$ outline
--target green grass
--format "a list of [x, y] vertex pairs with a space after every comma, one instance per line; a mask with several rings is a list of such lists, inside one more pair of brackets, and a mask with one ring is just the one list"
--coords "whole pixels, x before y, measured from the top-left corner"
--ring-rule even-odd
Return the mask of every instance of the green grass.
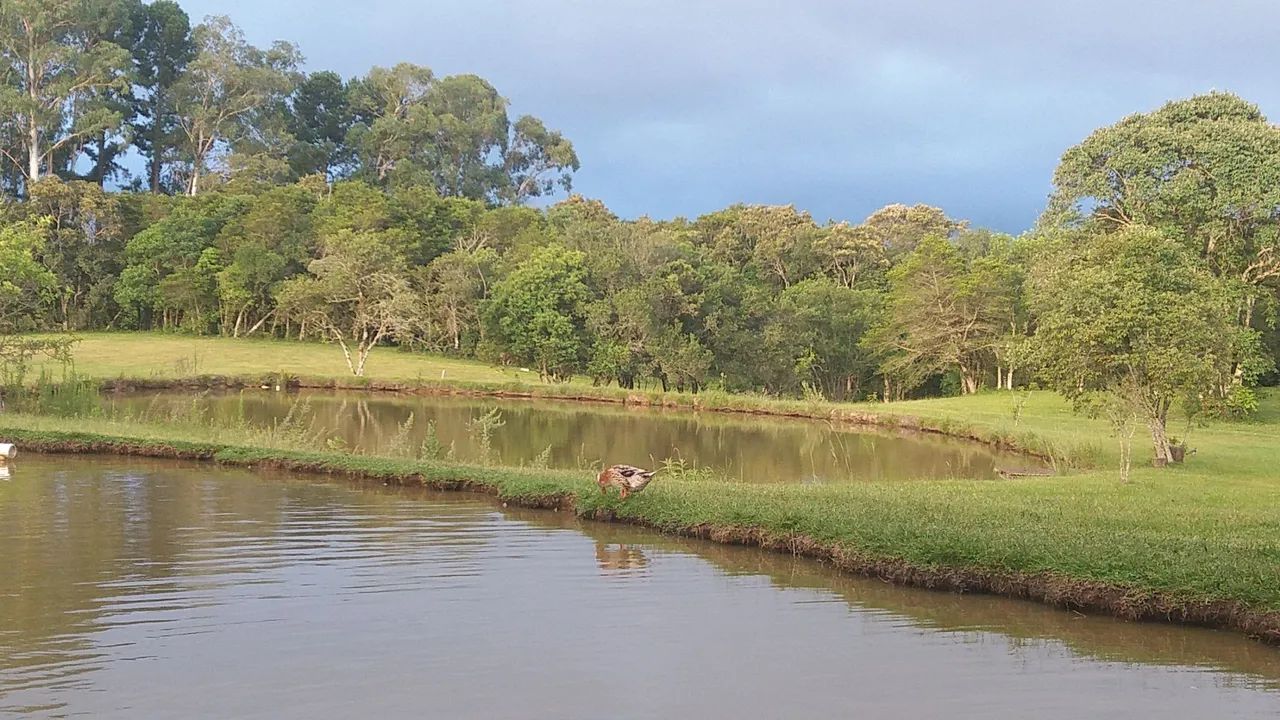
[[[354, 380], [337, 345], [265, 339], [240, 339], [213, 337], [198, 337], [159, 333], [81, 333], [74, 352], [77, 373], [101, 379], [174, 379], [213, 375], [259, 378], [282, 372], [289, 375], [322, 379]], [[496, 368], [480, 362], [398, 351], [394, 348], [380, 347], [373, 351], [367, 364], [366, 375], [381, 380], [409, 383], [421, 381], [451, 381], [485, 383], [539, 382], [536, 372], [526, 372], [513, 368]]]
[[[622, 506], [597, 494], [586, 473], [457, 466], [412, 460], [306, 453], [288, 440], [246, 430], [10, 415], [0, 417], [0, 431], [7, 436], [35, 439], [86, 433], [158, 443], [187, 443], [215, 447], [222, 458], [286, 455], [362, 472], [468, 478], [507, 497], [532, 499], [570, 496], [581, 513], [605, 512], [670, 531], [705, 526], [752, 528], [779, 535], [804, 535], [824, 544], [873, 557], [900, 560], [923, 568], [956, 568], [1052, 575], [1073, 581], [1092, 581], [1193, 602], [1228, 600], [1268, 613], [1280, 610], [1280, 394], [1264, 394], [1260, 413], [1248, 422], [1216, 422], [1191, 429], [1187, 442], [1199, 451], [1184, 465], [1161, 470], [1136, 466], [1131, 483], [1118, 482], [1117, 447], [1104, 422], [1074, 415], [1066, 402], [1048, 392], [1027, 394], [1016, 420], [1014, 408], [1022, 394], [993, 391], [975, 396], [879, 404], [840, 405], [710, 393], [699, 396], [644, 394], [651, 404], [860, 419], [945, 431], [1034, 450], [1076, 463], [1077, 470], [1064, 476], [993, 482], [937, 481], [892, 484], [804, 485], [750, 485], [664, 479]], [[264, 371], [336, 377], [345, 372], [339, 352], [333, 347], [279, 342], [104, 334], [87, 336], [78, 349], [77, 370], [100, 377], [174, 377], [201, 374], [263, 375]], [[378, 379], [414, 382], [446, 373], [446, 379], [475, 389], [512, 388], [513, 376], [483, 365], [378, 349], [370, 363], [370, 374]], [[539, 385], [533, 377], [520, 386], [531, 392], [620, 399], [626, 392], [578, 384], [567, 388]], [[1141, 432], [1135, 438], [1135, 462], [1150, 455]], [[196, 373], [180, 365], [186, 356], [196, 356]], [[1182, 437], [1186, 428], [1178, 421], [1171, 430]]]

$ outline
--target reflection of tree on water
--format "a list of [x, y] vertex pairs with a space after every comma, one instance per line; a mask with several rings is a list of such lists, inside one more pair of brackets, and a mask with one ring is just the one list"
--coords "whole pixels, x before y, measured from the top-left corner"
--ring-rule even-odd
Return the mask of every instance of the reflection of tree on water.
[[611, 543], [595, 540], [595, 557], [598, 565], [603, 573], [629, 573], [646, 568], [650, 564], [647, 556], [639, 546], [616, 543]]
[[[692, 466], [749, 482], [904, 480], [931, 478], [995, 478], [995, 466], [1018, 467], [1038, 465], [1025, 457], [997, 453], [981, 444], [919, 434], [883, 431], [837, 422], [628, 407], [600, 404], [585, 405], [544, 400], [503, 400], [309, 391], [299, 393], [249, 392], [205, 397], [209, 421], [270, 428], [300, 402], [310, 411], [310, 422], [323, 442], [370, 454], [415, 454], [427, 443], [434, 447], [453, 448], [459, 462], [485, 461], [514, 466], [538, 463], [553, 468], [585, 469], [615, 462], [654, 463], [679, 455]], [[176, 392], [114, 399], [121, 408], [147, 409], [147, 402], [178, 405], [190, 404], [190, 396]], [[495, 407], [501, 408], [502, 428], [492, 427], [485, 446], [476, 423]]]

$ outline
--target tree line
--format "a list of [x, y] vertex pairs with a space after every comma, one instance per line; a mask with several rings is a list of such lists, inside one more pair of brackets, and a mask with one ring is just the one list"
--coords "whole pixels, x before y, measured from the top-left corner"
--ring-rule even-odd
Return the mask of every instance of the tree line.
[[[1257, 405], [1252, 387], [1275, 379], [1277, 282], [1280, 277], [1280, 130], [1245, 100], [1223, 92], [1197, 96], [1102, 127], [1062, 156], [1045, 211], [1034, 229], [1017, 237], [978, 228], [928, 205], [890, 205], [857, 222], [816, 219], [792, 206], [736, 205], [692, 219], [620, 219], [601, 202], [570, 193], [578, 159], [569, 140], [533, 116], [510, 117], [506, 102], [487, 81], [472, 75], [438, 77], [425, 67], [402, 64], [346, 80], [330, 72], [302, 73], [300, 51], [288, 42], [255, 49], [226, 17], [195, 24], [170, 0], [10, 0], [0, 6], [0, 184], [6, 196], [0, 233], [0, 319], [7, 331], [125, 329], [321, 340], [339, 347], [358, 376], [375, 346], [394, 345], [532, 368], [551, 381], [585, 376], [600, 384], [697, 392], [707, 389], [858, 401], [1048, 386], [1113, 419], [1121, 436], [1136, 424], [1148, 426], [1157, 463], [1174, 457], [1167, 419], [1173, 405], [1216, 414], [1246, 414]], [[122, 160], [133, 152], [145, 160], [145, 172], [131, 177]], [[540, 210], [527, 201], [559, 194], [568, 196]]]

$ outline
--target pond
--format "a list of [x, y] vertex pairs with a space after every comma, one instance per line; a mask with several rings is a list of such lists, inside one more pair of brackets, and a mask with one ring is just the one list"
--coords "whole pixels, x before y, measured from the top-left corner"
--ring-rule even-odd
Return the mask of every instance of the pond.
[[0, 483], [0, 716], [126, 718], [339, 718], [362, 717], [517, 718], [819, 717], [1078, 718], [1084, 717], [1271, 718], [1280, 713], [1280, 652], [1235, 634], [1087, 617], [1018, 601], [899, 588], [837, 573], [810, 560], [665, 536], [634, 528], [579, 522], [571, 514], [503, 509], [487, 498], [159, 461], [26, 455]]
[[599, 403], [307, 391], [295, 393], [250, 390], [230, 393], [147, 393], [104, 396], [107, 411], [120, 416], [270, 428], [308, 438], [315, 444], [373, 454], [422, 454], [426, 448], [467, 463], [481, 461], [514, 466], [539, 464], [555, 468], [585, 468], [622, 463], [655, 468], [669, 460], [721, 476], [747, 482], [824, 482], [955, 478], [988, 479], [997, 477], [996, 468], [1023, 471], [1043, 468], [1039, 461], [1023, 455], [1001, 452], [979, 443], [927, 434], [892, 433], [862, 426], [798, 419], [629, 407]]

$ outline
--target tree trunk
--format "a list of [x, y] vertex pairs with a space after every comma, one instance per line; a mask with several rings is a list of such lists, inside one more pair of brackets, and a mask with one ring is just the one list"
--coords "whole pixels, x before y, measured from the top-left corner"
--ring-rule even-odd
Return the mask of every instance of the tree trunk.
[[203, 134], [204, 133], [200, 133], [195, 144], [192, 162], [192, 172], [187, 194], [194, 197], [198, 193], [200, 180], [205, 158], [211, 150], [213, 143], [209, 143], [207, 148]]
[[1166, 467], [1173, 459], [1167, 432], [1167, 411], [1150, 418], [1149, 423], [1152, 436], [1154, 456], [1152, 464], [1156, 467]]
[[245, 334], [247, 336], [251, 335], [259, 329], [260, 329], [267, 319], [273, 316], [275, 310], [271, 310], [246, 331]]
[[37, 69], [34, 47], [31, 47], [27, 59], [26, 67], [27, 79], [27, 91], [33, 109], [27, 118], [28, 124], [26, 141], [28, 154], [28, 175], [27, 194], [30, 195], [29, 187], [40, 180], [40, 127], [33, 108], [39, 107]]
[[[33, 116], [30, 121], [30, 125], [27, 132], [28, 170], [27, 169], [29, 183], [28, 187], [40, 180], [40, 145], [39, 128]], [[31, 195], [28, 188], [28, 195]]]
[[358, 375], [351, 356], [350, 350], [346, 342], [338, 335], [337, 340], [344, 355], [344, 358], [348, 366], [350, 372], [354, 375]]
[[105, 181], [109, 166], [107, 155], [107, 144], [106, 130], [99, 132], [95, 139], [97, 146], [97, 152], [91, 178], [90, 179], [101, 188], [105, 189]]
[[1120, 446], [1121, 462], [1121, 467], [1120, 478], [1122, 483], [1128, 483], [1130, 479], [1130, 473], [1132, 461], [1132, 441], [1136, 423], [1131, 422], [1127, 422], [1125, 427], [1121, 428], [1117, 431]]
[[151, 193], [156, 194], [160, 193], [160, 187], [161, 169], [159, 159], [156, 154], [155, 145], [156, 140], [153, 137], [153, 156], [149, 162], [149, 188]]
[[163, 150], [161, 143], [163, 135], [161, 118], [162, 112], [162, 101], [158, 89], [151, 105], [152, 122], [150, 142], [151, 148], [151, 155], [148, 166], [150, 192], [154, 194], [160, 192], [161, 169], [161, 160]]
[[361, 346], [358, 350], [358, 362], [355, 371], [355, 375], [358, 377], [363, 377], [367, 359], [372, 349], [373, 345], [367, 345], [365, 346]]
[[[1229, 382], [1219, 390], [1220, 396], [1226, 399], [1233, 389], [1242, 387], [1244, 383], [1242, 364], [1237, 357], [1233, 362]], [[1241, 313], [1242, 327], [1248, 329], [1251, 325], [1257, 299], [1251, 294], [1245, 300], [1245, 305]]]

